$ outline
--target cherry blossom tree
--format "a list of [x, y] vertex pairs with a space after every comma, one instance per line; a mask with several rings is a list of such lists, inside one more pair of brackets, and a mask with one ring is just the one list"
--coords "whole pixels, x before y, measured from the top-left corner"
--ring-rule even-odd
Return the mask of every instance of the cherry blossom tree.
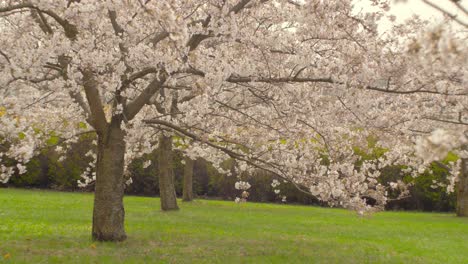
[[[75, 1], [61, 2], [49, 0], [13, 1], [2, 0], [0, 4], [1, 90], [3, 94], [15, 91], [1, 100], [11, 100], [24, 117], [39, 112], [45, 124], [60, 124], [64, 135], [82, 133], [85, 127], [64, 126], [64, 118], [87, 123], [97, 134], [95, 193], [92, 236], [95, 240], [120, 241], [125, 239], [123, 196], [126, 177], [125, 168], [131, 159], [143, 153], [149, 153], [157, 147], [170, 151], [172, 135], [178, 135], [185, 154], [188, 158], [204, 157], [222, 171], [221, 163], [229, 157], [237, 160], [236, 170], [243, 171], [262, 169], [297, 185], [298, 189], [310, 193], [331, 204], [365, 211], [370, 209], [365, 200], [371, 197], [384, 205], [386, 187], [378, 182], [379, 168], [405, 159], [400, 154], [410, 149], [410, 144], [395, 144], [385, 158], [366, 161], [357, 169], [355, 165], [359, 157], [352, 149], [356, 146], [366, 147], [368, 137], [375, 133], [395, 133], [387, 128], [402, 115], [402, 111], [389, 111], [417, 100], [418, 104], [433, 99], [419, 95], [464, 96], [463, 86], [457, 83], [466, 84], [466, 69], [461, 68], [467, 48], [453, 43], [462, 56], [454, 56], [432, 63], [431, 56], [412, 56], [397, 37], [420, 30], [420, 24], [415, 23], [401, 28], [389, 39], [378, 34], [377, 25], [388, 9], [387, 1], [370, 1], [381, 11], [370, 13], [355, 13], [352, 1], [230, 0], [176, 1]], [[412, 120], [421, 120], [417, 108], [410, 106], [408, 117]], [[443, 49], [455, 54], [448, 41]], [[26, 130], [14, 124], [14, 130]], [[2, 121], [12, 116], [3, 114]]]
[[[395, 95], [391, 97], [380, 97], [375, 100], [374, 106], [382, 110], [373, 112], [384, 117], [375, 119], [381, 132], [386, 132], [379, 137], [387, 141], [386, 146], [391, 150], [396, 145], [406, 145], [410, 146], [416, 144], [416, 148], [406, 148], [407, 152], [399, 151], [400, 155], [409, 156], [413, 159], [413, 175], [416, 176], [427, 168], [430, 162], [439, 162], [451, 151], [461, 159], [456, 163], [450, 164], [448, 169], [452, 172], [447, 186], [447, 191], [453, 192], [457, 183], [457, 215], [462, 216], [468, 215], [466, 202], [467, 198], [466, 188], [466, 168], [468, 133], [467, 127], [468, 121], [468, 92], [466, 88], [467, 78], [467, 48], [465, 44], [468, 37], [462, 16], [467, 14], [465, 8], [458, 2], [453, 3], [459, 10], [461, 20], [449, 15], [447, 19], [443, 24], [427, 27], [428, 22], [415, 18], [402, 25], [396, 26], [382, 46], [391, 48], [392, 53], [386, 53], [387, 59], [392, 60], [394, 69], [387, 69], [380, 74], [388, 77], [388, 81], [382, 83], [382, 92]], [[372, 111], [360, 105], [364, 100], [352, 106], [365, 110], [357, 114], [364, 116]], [[434, 7], [441, 7], [432, 5], [430, 1], [423, 1]], [[443, 5], [450, 5], [450, 1], [446, 1]]]

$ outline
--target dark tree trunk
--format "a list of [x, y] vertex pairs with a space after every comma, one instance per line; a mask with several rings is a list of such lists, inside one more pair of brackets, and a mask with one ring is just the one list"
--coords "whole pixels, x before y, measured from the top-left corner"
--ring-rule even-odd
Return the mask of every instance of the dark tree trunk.
[[174, 183], [174, 177], [172, 165], [172, 137], [162, 136], [160, 137], [159, 148], [159, 182], [160, 194], [161, 208], [163, 211], [172, 210], [178, 210], [177, 200]]
[[96, 175], [94, 205], [92, 235], [93, 239], [99, 241], [122, 241], [126, 239], [126, 234], [124, 228], [124, 208], [123, 204], [124, 186], [124, 177], [123, 179], [125, 149], [124, 132], [120, 127], [120, 122], [112, 122], [106, 131], [105, 135], [98, 135], [98, 151], [96, 168], [97, 176]]
[[468, 159], [462, 159], [461, 170], [459, 177], [457, 196], [457, 216], [464, 217], [468, 217]]
[[187, 157], [184, 158], [185, 164], [184, 168], [183, 191], [183, 201], [192, 201], [193, 199], [193, 178], [194, 160], [191, 159]]

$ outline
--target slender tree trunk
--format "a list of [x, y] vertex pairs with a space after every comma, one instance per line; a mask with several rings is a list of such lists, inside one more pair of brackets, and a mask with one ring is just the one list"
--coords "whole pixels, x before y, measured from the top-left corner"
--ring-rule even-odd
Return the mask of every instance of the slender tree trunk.
[[172, 165], [172, 137], [162, 136], [160, 137], [159, 148], [159, 182], [160, 194], [161, 208], [163, 211], [172, 210], [178, 210], [177, 200], [174, 183], [174, 177]]
[[120, 122], [112, 122], [108, 127], [106, 135], [98, 135], [97, 173], [95, 185], [95, 192], [93, 218], [92, 236], [94, 240], [101, 241], [122, 241], [126, 239], [126, 234], [124, 228], [124, 208], [123, 204], [124, 186], [124, 177], [123, 179], [125, 149], [124, 132], [120, 127]]
[[184, 177], [183, 182], [184, 180], [183, 187], [183, 201], [192, 201], [193, 199], [193, 176], [194, 160], [191, 159], [187, 157], [184, 158], [185, 163], [184, 170]]
[[457, 216], [464, 217], [468, 217], [468, 159], [462, 159], [461, 170], [459, 177], [457, 196]]

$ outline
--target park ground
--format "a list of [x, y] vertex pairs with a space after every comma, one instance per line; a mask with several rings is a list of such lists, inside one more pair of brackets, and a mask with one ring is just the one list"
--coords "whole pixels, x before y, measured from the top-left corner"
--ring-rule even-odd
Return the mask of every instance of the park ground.
[[197, 200], [190, 203], [180, 203], [181, 211], [163, 213], [159, 208], [159, 199], [144, 197], [125, 197], [127, 241], [120, 243], [98, 243], [90, 240], [93, 195], [89, 193], [67, 193], [32, 190], [0, 189], [0, 263], [224, 263], [426, 263], [468, 263], [468, 219], [456, 217], [452, 214], [408, 212], [383, 212], [361, 217], [347, 210], [301, 206], [249, 203], [242, 204], [226, 201]]

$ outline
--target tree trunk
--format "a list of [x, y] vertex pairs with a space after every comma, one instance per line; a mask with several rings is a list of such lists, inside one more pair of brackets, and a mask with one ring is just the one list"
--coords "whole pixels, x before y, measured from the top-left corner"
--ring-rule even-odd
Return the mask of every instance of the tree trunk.
[[95, 191], [93, 218], [92, 236], [94, 240], [101, 241], [122, 241], [126, 239], [126, 234], [124, 228], [124, 208], [123, 204], [124, 186], [124, 177], [123, 179], [125, 149], [124, 132], [120, 127], [120, 122], [113, 122], [109, 125], [105, 135], [98, 135], [98, 153], [97, 157]]
[[160, 194], [161, 208], [163, 211], [172, 210], [178, 210], [177, 200], [174, 183], [174, 177], [172, 165], [172, 137], [162, 136], [160, 137], [159, 148], [159, 182]]
[[462, 159], [461, 167], [461, 171], [459, 177], [457, 196], [457, 216], [464, 217], [468, 217], [468, 159]]
[[194, 160], [191, 159], [187, 157], [184, 158], [185, 163], [184, 170], [184, 177], [183, 182], [184, 180], [183, 187], [183, 201], [192, 201], [193, 199], [193, 176]]

